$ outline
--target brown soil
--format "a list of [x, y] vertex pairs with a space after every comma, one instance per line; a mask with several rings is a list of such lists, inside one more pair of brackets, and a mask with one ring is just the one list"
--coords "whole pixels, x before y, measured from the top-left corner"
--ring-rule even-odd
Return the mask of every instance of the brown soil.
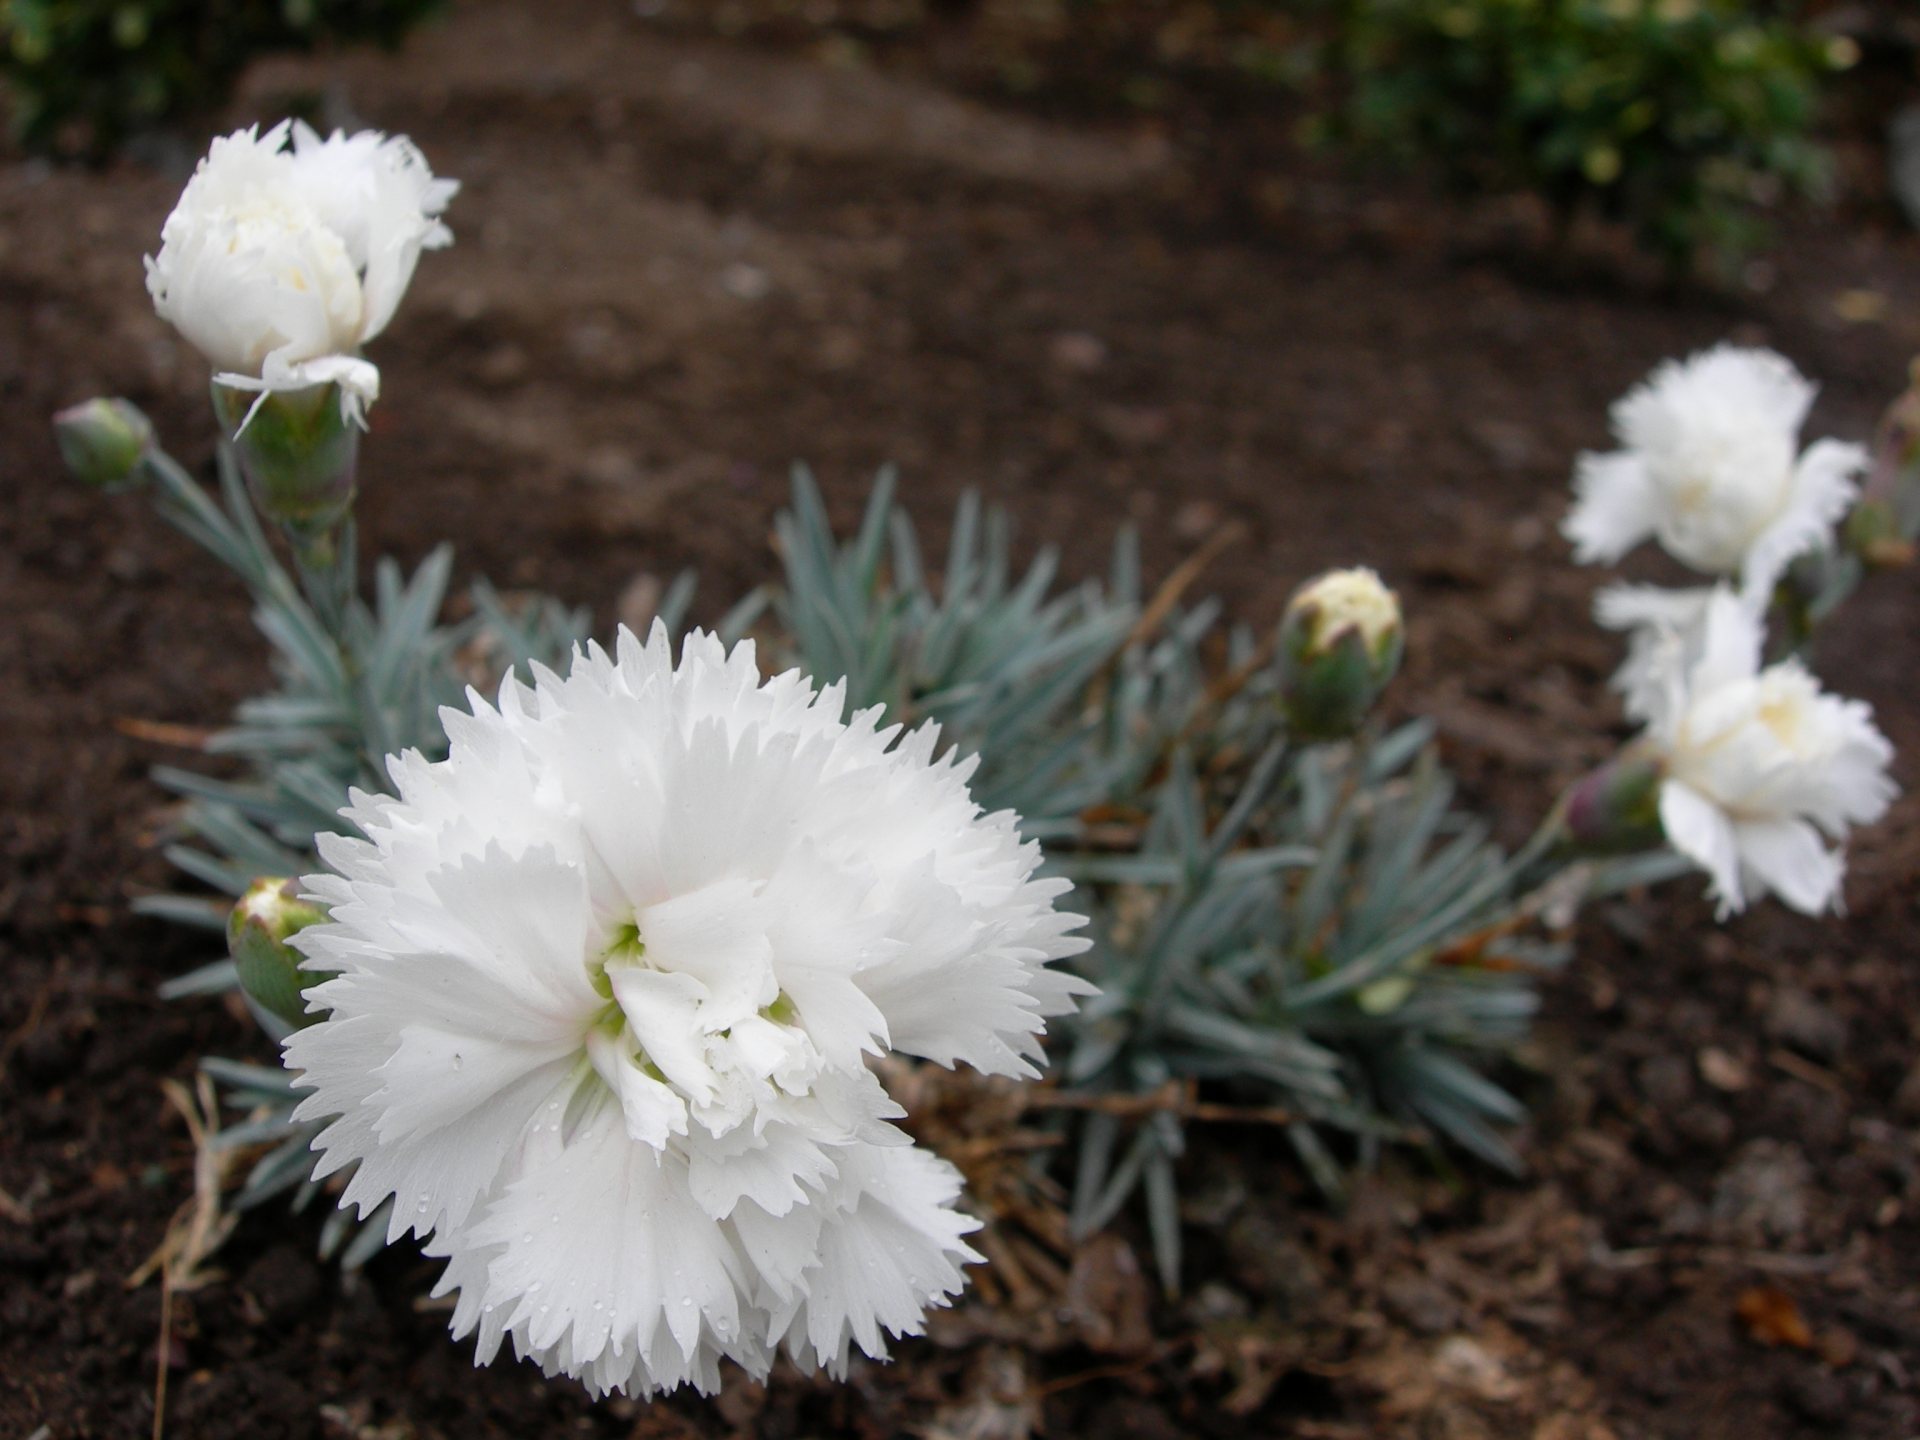
[[[658, 32], [619, 6], [472, 0], [398, 56], [259, 71], [236, 120], [323, 84], [338, 118], [412, 132], [440, 170], [463, 178], [453, 251], [427, 260], [381, 361], [364, 531], [408, 560], [451, 535], [466, 571], [593, 605], [605, 626], [656, 577], [697, 565], [705, 615], [762, 577], [788, 463], [809, 460], [844, 517], [882, 461], [901, 465], [908, 505], [936, 536], [959, 490], [976, 485], [1088, 572], [1119, 524], [1139, 524], [1159, 575], [1230, 520], [1247, 530], [1209, 575], [1245, 619], [1266, 624], [1303, 573], [1333, 561], [1373, 561], [1403, 588], [1415, 620], [1400, 706], [1438, 715], [1451, 759], [1515, 835], [1617, 732], [1602, 682], [1616, 651], [1584, 618], [1594, 575], [1574, 571], [1556, 534], [1572, 454], [1603, 442], [1605, 404], [1658, 359], [1729, 336], [1775, 344], [1825, 383], [1816, 424], [1861, 436], [1920, 347], [1920, 248], [1910, 235], [1808, 226], [1788, 238], [1765, 293], [1669, 296], [1621, 279], [1547, 280], [1486, 254], [1483, 222], [1302, 172], [1225, 177], [1155, 129], [1075, 128], [944, 94], [923, 80]], [[1856, 844], [1846, 921], [1813, 925], [1766, 906], [1719, 930], [1690, 882], [1598, 910], [1514, 1076], [1537, 1107], [1525, 1182], [1402, 1156], [1335, 1215], [1254, 1131], [1204, 1135], [1188, 1189], [1192, 1287], [1181, 1301], [1150, 1300], [1123, 1239], [1085, 1248], [1060, 1304], [1034, 1314], [976, 1299], [841, 1388], [785, 1373], [712, 1402], [600, 1403], [511, 1362], [475, 1373], [424, 1295], [429, 1266], [394, 1252], [351, 1281], [310, 1261], [318, 1219], [253, 1216], [220, 1255], [225, 1281], [176, 1301], [169, 1352], [168, 1433], [183, 1437], [749, 1434], [1483, 1436], [1909, 1436], [1920, 1428], [1920, 1084], [1914, 888], [1920, 803], [1909, 797]], [[184, 456], [205, 458], [204, 369], [149, 313], [139, 275], [181, 175], [51, 172], [11, 157], [0, 164], [0, 734], [0, 1435], [149, 1435], [160, 1295], [125, 1284], [191, 1190], [191, 1145], [158, 1089], [204, 1054], [263, 1055], [252, 1027], [214, 1002], [161, 1004], [153, 987], [207, 956], [193, 936], [127, 915], [128, 898], [168, 883], [151, 842], [165, 815], [144, 770], [171, 754], [116, 727], [127, 718], [211, 726], [265, 674], [241, 599], [137, 502], [85, 494], [61, 478], [44, 417], [97, 391], [134, 397]], [[1884, 578], [1852, 606], [1820, 657], [1831, 684], [1875, 703], [1912, 789], [1920, 743], [1911, 640], [1920, 576]]]

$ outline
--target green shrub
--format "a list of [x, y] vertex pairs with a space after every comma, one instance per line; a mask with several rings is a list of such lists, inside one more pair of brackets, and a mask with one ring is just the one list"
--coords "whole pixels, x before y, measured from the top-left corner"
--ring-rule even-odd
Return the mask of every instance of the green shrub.
[[322, 44], [369, 40], [391, 47], [440, 0], [0, 0], [0, 81], [4, 81], [15, 139], [33, 151], [100, 157], [134, 133], [212, 109], [225, 99], [245, 63], [269, 51], [306, 51]]
[[1584, 208], [1629, 225], [1641, 243], [1682, 270], [1703, 254], [1735, 259], [1759, 240], [1758, 212], [1788, 194], [1817, 197], [1827, 185], [1828, 161], [1812, 136], [1822, 76], [1850, 62], [1849, 48], [1743, 0], [1338, 0], [1344, 13], [1333, 49], [1340, 90], [1324, 130], [1334, 141], [1432, 168], [1451, 186], [1473, 193], [1534, 190], [1548, 202], [1562, 227]]

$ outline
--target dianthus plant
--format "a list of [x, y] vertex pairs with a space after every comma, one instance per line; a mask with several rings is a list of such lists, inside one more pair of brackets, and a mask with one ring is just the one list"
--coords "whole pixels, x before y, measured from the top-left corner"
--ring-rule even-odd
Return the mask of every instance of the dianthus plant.
[[[441, 617], [450, 561], [438, 552], [409, 580], [382, 561], [369, 599], [357, 584], [353, 514], [360, 419], [379, 382], [357, 345], [386, 323], [451, 194], [405, 141], [274, 131], [223, 141], [170, 222], [154, 295], [187, 336], [215, 335], [220, 498], [164, 454], [126, 402], [94, 401], [59, 417], [69, 464], [102, 484], [148, 483], [162, 513], [246, 583], [276, 679], [207, 748], [239, 759], [239, 779], [161, 771], [184, 804], [175, 863], [236, 903], [153, 896], [146, 909], [226, 928], [230, 954], [169, 987], [178, 996], [240, 985], [285, 1067], [207, 1060], [243, 1117], [215, 1142], [257, 1156], [238, 1199], [333, 1204], [320, 1247], [353, 1265], [407, 1235], [444, 1262], [454, 1331], [609, 1392], [720, 1385], [723, 1360], [764, 1376], [777, 1353], [839, 1375], [960, 1293], [973, 1250], [959, 1170], [915, 1142], [876, 1062], [889, 1056], [1035, 1082], [1050, 1051], [1062, 1077], [1031, 1100], [1064, 1126], [1075, 1230], [1092, 1232], [1140, 1193], [1163, 1281], [1179, 1283], [1181, 1159], [1192, 1120], [1223, 1115], [1275, 1126], [1329, 1192], [1388, 1143], [1449, 1143], [1510, 1169], [1521, 1106], [1492, 1076], [1533, 1015], [1537, 977], [1564, 960], [1574, 912], [1590, 896], [1699, 867], [1725, 914], [1768, 892], [1810, 913], [1838, 906], [1844, 837], [1889, 803], [1888, 750], [1864, 706], [1827, 695], [1798, 657], [1762, 654], [1772, 613], [1792, 650], [1872, 566], [1901, 559], [1917, 525], [1910, 397], [1871, 458], [1831, 441], [1797, 452], [1809, 388], [1780, 358], [1725, 351], [1662, 370], [1617, 411], [1622, 450], [1582, 461], [1570, 531], [1584, 558], [1611, 558], [1649, 537], [1713, 582], [1695, 591], [1610, 592], [1601, 617], [1636, 630], [1621, 682], [1641, 734], [1557, 801], [1513, 854], [1460, 804], [1424, 724], [1382, 728], [1374, 712], [1404, 645], [1399, 601], [1370, 570], [1338, 571], [1303, 585], [1265, 636], [1186, 598], [1187, 571], [1149, 593], [1125, 534], [1106, 580], [1061, 588], [1050, 549], [1017, 572], [1006, 518], [964, 499], [937, 569], [883, 476], [855, 533], [842, 539], [804, 471], [777, 526], [783, 577], [735, 604], [712, 633], [685, 628], [691, 582], [672, 588], [648, 634], [586, 642], [584, 617], [542, 597], [508, 604], [479, 584], [467, 619]], [[291, 351], [276, 307], [299, 309], [319, 285], [329, 307]]]

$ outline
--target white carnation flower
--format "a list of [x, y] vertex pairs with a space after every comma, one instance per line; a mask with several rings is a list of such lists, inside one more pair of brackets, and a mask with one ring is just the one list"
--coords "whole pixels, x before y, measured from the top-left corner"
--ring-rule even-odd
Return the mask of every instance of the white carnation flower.
[[1669, 844], [1707, 871], [1722, 916], [1743, 908], [1749, 897], [1772, 892], [1794, 908], [1811, 915], [1839, 906], [1843, 862], [1839, 847], [1852, 825], [1870, 823], [1883, 814], [1897, 790], [1887, 773], [1893, 749], [1873, 724], [1870, 706], [1822, 693], [1817, 679], [1795, 660], [1761, 669], [1762, 625], [1751, 609], [1724, 588], [1711, 593], [1696, 656], [1688, 660], [1674, 647], [1652, 704], [1648, 738], [1664, 769], [1658, 809]]
[[207, 358], [224, 386], [267, 393], [337, 382], [347, 414], [357, 418], [379, 393], [379, 370], [357, 352], [387, 327], [410, 281], [421, 250], [450, 245], [452, 234], [438, 218], [459, 187], [452, 180], [436, 179], [410, 139], [370, 132], [321, 138], [302, 122], [282, 122], [261, 134], [255, 126], [215, 140], [164, 225], [160, 253], [146, 260], [147, 285], [158, 312]]
[[1601, 627], [1628, 633], [1628, 655], [1610, 680], [1622, 697], [1624, 710], [1630, 719], [1644, 723], [1658, 706], [1667, 670], [1677, 663], [1683, 667], [1696, 663], [1704, 643], [1707, 614], [1714, 587], [1699, 587], [1674, 590], [1648, 585], [1620, 584], [1603, 589], [1595, 596], [1594, 615]]
[[973, 1220], [953, 1208], [960, 1176], [887, 1122], [900, 1114], [866, 1063], [888, 1049], [1012, 1077], [1037, 1075], [1042, 1029], [1092, 987], [1048, 963], [1084, 950], [1080, 918], [1053, 909], [1068, 882], [1034, 878], [1040, 855], [1009, 812], [982, 816], [966, 788], [974, 762], [935, 757], [936, 727], [880, 729], [878, 707], [843, 722], [843, 686], [817, 691], [796, 671], [762, 683], [751, 647], [693, 635], [676, 668], [663, 627], [644, 644], [623, 630], [614, 660], [596, 646], [576, 656], [569, 676], [503, 684], [496, 709], [470, 693], [473, 714], [445, 710], [451, 756], [434, 764], [412, 752], [389, 763], [398, 798], [355, 793], [347, 813], [367, 838], [320, 837], [329, 873], [306, 882], [331, 917], [299, 936], [310, 969], [333, 974], [307, 994], [324, 1019], [287, 1039], [286, 1062], [308, 1089], [299, 1117], [339, 1117], [318, 1136], [319, 1175], [358, 1164], [342, 1201], [366, 1213], [392, 1195], [391, 1239], [412, 1231], [449, 1262], [437, 1293], [459, 1290], [453, 1334], [476, 1334], [482, 1363], [510, 1336], [517, 1352], [602, 1392], [714, 1387], [723, 1356], [763, 1377], [777, 1348], [842, 1375], [852, 1344], [875, 1356], [961, 1289]]
[[1825, 439], [1798, 453], [1798, 434], [1815, 390], [1784, 358], [1769, 351], [1722, 346], [1679, 362], [1667, 362], [1613, 407], [1612, 422], [1621, 450], [1581, 456], [1575, 480], [1576, 502], [1563, 527], [1581, 562], [1613, 562], [1650, 537], [1682, 563], [1707, 575], [1736, 577], [1748, 598], [1763, 604], [1791, 560], [1825, 544], [1855, 495], [1854, 479], [1868, 462], [1860, 446]]

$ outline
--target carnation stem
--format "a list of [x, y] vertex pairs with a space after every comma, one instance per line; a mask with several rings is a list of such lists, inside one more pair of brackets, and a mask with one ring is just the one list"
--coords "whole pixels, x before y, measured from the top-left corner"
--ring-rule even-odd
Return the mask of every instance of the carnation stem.
[[357, 539], [351, 514], [339, 523], [314, 531], [291, 525], [284, 527], [302, 589], [324, 626], [340, 646], [344, 659], [350, 652], [345, 642], [345, 631], [355, 598], [357, 566]]
[[222, 479], [227, 504], [224, 508], [172, 457], [154, 446], [142, 461], [159, 494], [157, 508], [164, 518], [239, 577], [278, 629], [276, 643], [292, 643], [307, 666], [338, 694], [353, 716], [368, 781], [382, 785], [384, 757], [396, 749], [389, 719], [369, 685], [355, 636], [367, 628], [368, 616], [356, 593], [357, 543], [352, 518], [316, 532], [287, 531], [298, 581], [278, 560], [231, 460], [223, 454]]

